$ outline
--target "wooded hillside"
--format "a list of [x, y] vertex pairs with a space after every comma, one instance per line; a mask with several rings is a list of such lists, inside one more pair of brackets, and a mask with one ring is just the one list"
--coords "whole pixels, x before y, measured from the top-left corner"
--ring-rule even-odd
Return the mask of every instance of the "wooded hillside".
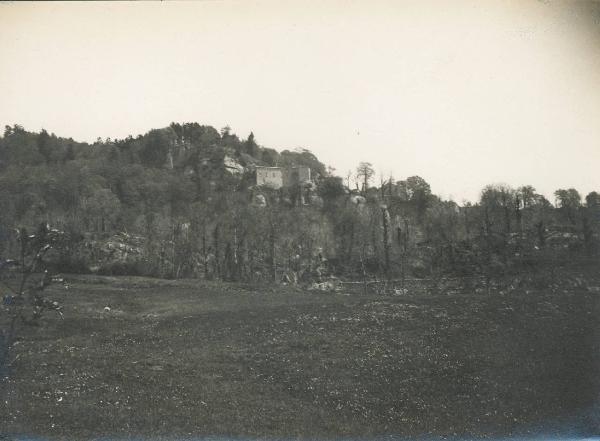
[[[29, 132], [17, 125], [6, 128], [0, 142], [0, 257], [7, 258], [15, 253], [14, 229], [22, 226], [32, 229], [45, 222], [68, 233], [68, 245], [52, 258], [58, 270], [65, 272], [88, 272], [253, 281], [319, 282], [332, 275], [361, 280], [450, 274], [487, 276], [570, 262], [586, 262], [596, 260], [599, 252], [600, 194], [593, 192], [583, 198], [575, 189], [557, 189], [555, 205], [527, 185], [517, 188], [494, 184], [483, 189], [478, 203], [462, 205], [436, 197], [425, 180], [406, 171], [407, 178], [380, 177], [369, 163], [358, 164], [356, 173], [343, 178], [336, 176], [308, 150], [281, 151], [259, 146], [253, 134], [242, 140], [227, 127], [220, 130], [194, 123], [172, 124], [168, 127], [152, 130], [143, 135], [119, 140], [105, 139], [88, 144], [50, 134]], [[300, 188], [271, 189], [255, 186], [254, 166], [310, 166], [313, 184]]]

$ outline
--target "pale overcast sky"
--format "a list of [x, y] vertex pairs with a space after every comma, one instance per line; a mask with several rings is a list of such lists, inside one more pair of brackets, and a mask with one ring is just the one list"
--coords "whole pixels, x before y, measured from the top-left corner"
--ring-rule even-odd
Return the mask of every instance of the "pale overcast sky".
[[0, 124], [21, 124], [28, 130], [46, 129], [59, 135], [92, 142], [98, 137], [121, 138], [168, 125], [171, 121], [207, 123], [218, 128], [228, 125], [243, 139], [253, 130], [259, 144], [279, 150], [306, 146], [343, 176], [361, 161], [371, 161], [384, 175], [399, 179], [418, 174], [430, 182], [435, 193], [458, 200], [475, 199], [483, 186], [490, 183], [531, 184], [549, 197], [557, 187], [576, 187], [583, 194], [600, 188], [600, 3], [516, 0], [512, 1], [221, 1], [196, 2], [110, 3], [0, 3]]

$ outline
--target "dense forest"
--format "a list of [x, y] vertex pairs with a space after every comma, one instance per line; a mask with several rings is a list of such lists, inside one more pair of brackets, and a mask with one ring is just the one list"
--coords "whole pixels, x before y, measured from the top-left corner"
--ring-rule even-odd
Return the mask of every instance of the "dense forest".
[[[99, 139], [91, 145], [45, 132], [32, 133], [17, 125], [5, 128], [0, 145], [0, 257], [9, 258], [19, 251], [14, 230], [47, 224], [66, 232], [66, 243], [52, 255], [53, 265], [61, 272], [145, 275], [172, 278], [194, 277], [238, 281], [274, 281], [290, 283], [315, 283], [332, 276], [356, 280], [388, 280], [401, 277], [427, 277], [447, 275], [484, 276], [521, 272], [554, 265], [593, 261], [600, 251], [600, 193], [592, 192], [583, 197], [576, 189], [556, 189], [554, 204], [529, 185], [514, 188], [504, 185], [489, 185], [481, 191], [479, 202], [461, 205], [435, 196], [425, 179], [414, 175], [401, 180], [379, 176], [370, 163], [360, 163], [354, 172], [340, 178], [306, 149], [278, 151], [260, 146], [253, 134], [242, 140], [227, 127], [219, 130], [195, 123], [175, 124], [127, 139]], [[310, 166], [313, 183], [277, 189], [256, 186], [255, 172], [256, 166]]]

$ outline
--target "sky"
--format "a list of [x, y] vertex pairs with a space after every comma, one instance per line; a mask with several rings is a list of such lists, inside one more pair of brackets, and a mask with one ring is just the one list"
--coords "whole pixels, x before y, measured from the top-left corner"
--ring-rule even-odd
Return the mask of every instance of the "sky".
[[306, 147], [343, 177], [362, 161], [372, 162], [379, 175], [399, 180], [416, 174], [427, 180], [435, 193], [458, 202], [476, 199], [486, 184], [532, 185], [552, 200], [554, 189], [575, 187], [584, 195], [600, 188], [600, 2], [537, 0], [391, 1], [373, 0], [285, 1], [223, 0], [219, 1], [175, 2], [0, 3], [0, 125], [19, 124], [32, 131], [45, 130], [82, 141], [133, 136], [176, 122], [196, 122], [220, 128], [227, 125], [243, 139], [253, 130], [258, 144], [279, 150]]

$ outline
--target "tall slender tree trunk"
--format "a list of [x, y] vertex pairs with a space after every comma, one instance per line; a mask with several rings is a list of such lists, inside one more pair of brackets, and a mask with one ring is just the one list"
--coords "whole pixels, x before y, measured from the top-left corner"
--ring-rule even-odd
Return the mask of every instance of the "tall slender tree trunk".
[[269, 254], [270, 272], [271, 272], [270, 276], [272, 281], [275, 282], [277, 277], [276, 270], [276, 252], [275, 248], [276, 240], [275, 226], [272, 217], [269, 221], [270, 228], [269, 235]]
[[220, 226], [218, 223], [215, 227], [213, 237], [213, 241], [215, 260], [215, 267], [214, 271], [217, 279], [221, 279], [220, 253]]
[[382, 208], [382, 215], [383, 237], [384, 263], [385, 276], [389, 281], [390, 277], [390, 251], [389, 228], [389, 214], [386, 206], [384, 205]]
[[208, 259], [206, 243], [206, 220], [203, 220], [202, 227], [202, 247], [203, 259], [204, 275], [204, 279], [207, 280], [208, 278]]
[[355, 227], [354, 222], [353, 222], [350, 227], [350, 236], [348, 248], [347, 252], [347, 256], [348, 262], [351, 262], [354, 248], [355, 234]]

